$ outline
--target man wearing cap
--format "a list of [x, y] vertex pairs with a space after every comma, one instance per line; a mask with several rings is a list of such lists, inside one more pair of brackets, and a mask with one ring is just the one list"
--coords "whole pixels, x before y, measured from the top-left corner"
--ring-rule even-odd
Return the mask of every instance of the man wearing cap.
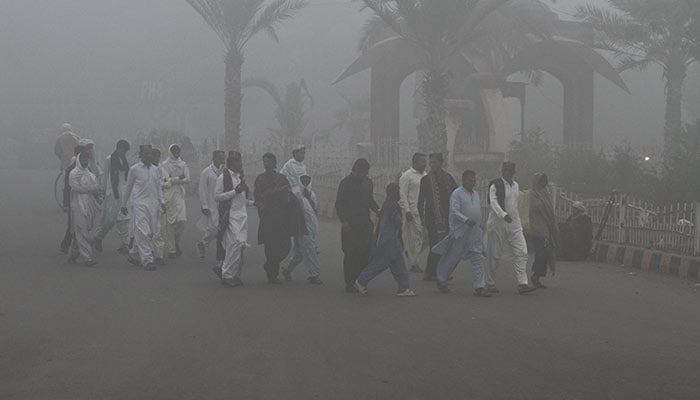
[[172, 144], [169, 148], [168, 158], [160, 164], [164, 173], [163, 180], [163, 192], [166, 208], [166, 223], [165, 230], [166, 246], [170, 258], [180, 257], [182, 253], [180, 246], [180, 240], [185, 228], [185, 223], [187, 219], [186, 210], [186, 186], [190, 181], [190, 174], [188, 166], [180, 157], [181, 151], [180, 145]]
[[[443, 155], [439, 153], [433, 153], [429, 155], [430, 172], [421, 179], [417, 208], [419, 215], [427, 231], [429, 243], [431, 248], [447, 236], [449, 229], [450, 196], [457, 187], [455, 180], [450, 174], [443, 170]], [[427, 259], [427, 264], [423, 280], [435, 280], [437, 266], [441, 256], [431, 251]]]
[[241, 176], [243, 168], [241, 155], [237, 152], [231, 152], [226, 162], [226, 167], [216, 181], [214, 197], [218, 204], [219, 218], [219, 232], [225, 252], [225, 257], [221, 268], [215, 267], [214, 271], [221, 280], [223, 285], [231, 287], [241, 286], [243, 283], [240, 278], [243, 261], [243, 253], [247, 240], [248, 227], [247, 202], [246, 193], [249, 189]]
[[369, 162], [363, 158], [356, 160], [352, 168], [352, 172], [340, 182], [335, 203], [336, 212], [341, 223], [341, 244], [344, 255], [343, 263], [345, 286], [345, 290], [350, 293], [358, 293], [355, 283], [360, 273], [369, 262], [373, 246], [374, 239], [373, 224], [370, 218], [370, 210], [378, 214], [379, 208], [373, 196], [373, 182], [368, 176], [370, 168]]
[[115, 151], [105, 159], [105, 176], [102, 183], [106, 196], [102, 208], [100, 222], [96, 230], [94, 246], [97, 251], [102, 251], [102, 242], [110, 230], [115, 226], [121, 241], [118, 252], [124, 254], [128, 253], [128, 245], [129, 241], [128, 232], [128, 225], [129, 217], [120, 213], [121, 202], [121, 198], [124, 192], [130, 167], [126, 158], [126, 154], [131, 147], [127, 141], [122, 139], [117, 142]]
[[221, 150], [215, 150], [212, 155], [212, 164], [205, 168], [200, 175], [199, 187], [198, 189], [202, 215], [197, 223], [197, 227], [204, 232], [202, 239], [196, 244], [200, 259], [204, 259], [206, 254], [206, 249], [212, 241], [215, 241], [218, 233], [218, 209], [216, 201], [214, 199], [214, 191], [217, 178], [221, 175], [226, 158], [225, 152]]
[[93, 174], [95, 174], [97, 179], [101, 182], [103, 173], [102, 169], [100, 165], [97, 161], [97, 157], [95, 147], [95, 142], [91, 139], [84, 138], [79, 140], [78, 144], [86, 150], [90, 152], [89, 169]]
[[131, 199], [131, 213], [132, 221], [131, 226], [134, 242], [129, 254], [129, 261], [133, 264], [142, 266], [149, 271], [155, 270], [152, 239], [160, 232], [159, 219], [160, 212], [165, 209], [160, 179], [161, 175], [158, 166], [153, 164], [154, 160], [153, 150], [148, 146], [141, 149], [140, 153], [141, 161], [130, 168], [128, 175], [126, 187], [122, 201], [122, 214], [127, 215], [127, 202]]
[[296, 145], [293, 149], [292, 153], [293, 157], [285, 163], [280, 172], [287, 177], [288, 180], [291, 187], [292, 192], [297, 193], [301, 193], [302, 187], [300, 180], [301, 176], [307, 175], [307, 170], [304, 164], [305, 156], [305, 146], [301, 145]]
[[424, 153], [414, 153], [412, 160], [412, 167], [405, 171], [399, 179], [400, 195], [399, 203], [404, 219], [402, 227], [405, 252], [407, 264], [410, 266], [410, 271], [419, 273], [423, 272], [419, 265], [419, 256], [428, 246], [425, 236], [422, 223], [418, 209], [418, 202], [420, 191], [420, 184], [422, 179], [426, 174], [427, 158]]
[[518, 206], [519, 190], [519, 184], [513, 179], [516, 170], [514, 162], [503, 162], [502, 167], [502, 177], [495, 179], [489, 183], [489, 191], [488, 202], [491, 208], [487, 222], [487, 257], [486, 280], [488, 291], [492, 293], [498, 293], [495, 283], [495, 272], [501, 263], [512, 265], [518, 282], [517, 290], [521, 295], [536, 290], [528, 282], [526, 267], [528, 257], [526, 244], [520, 219]]
[[591, 219], [586, 213], [586, 208], [582, 202], [577, 201], [572, 204], [572, 214], [566, 221], [559, 224], [561, 244], [560, 255], [563, 260], [576, 261], [586, 260], [592, 246], [593, 230], [593, 225]]

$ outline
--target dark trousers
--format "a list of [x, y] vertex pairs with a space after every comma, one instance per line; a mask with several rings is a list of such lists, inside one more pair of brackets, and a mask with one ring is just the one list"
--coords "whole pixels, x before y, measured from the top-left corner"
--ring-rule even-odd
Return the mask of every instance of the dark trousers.
[[216, 244], [216, 261], [219, 262], [219, 261], [223, 262], [225, 258], [225, 250], [222, 243], [222, 239], [221, 235], [217, 235]]
[[[438, 264], [441, 258], [441, 256], [432, 252], [432, 250], [428, 253], [427, 262], [424, 275], [430, 278], [435, 278]], [[428, 237], [431, 249], [439, 242], [446, 237], [447, 233], [440, 233], [436, 231], [432, 230], [428, 230]]]
[[370, 220], [364, 223], [351, 226], [350, 230], [341, 232], [341, 238], [342, 248], [344, 255], [343, 263], [345, 286], [352, 286], [371, 259], [374, 240], [373, 224]]
[[60, 246], [62, 250], [67, 251], [70, 249], [71, 243], [73, 239], [73, 235], [71, 227], [71, 212], [69, 208], [68, 213], [68, 222], [66, 230]]
[[551, 250], [547, 244], [545, 238], [530, 238], [533, 249], [535, 253], [534, 260], [532, 266], [532, 272], [533, 276], [538, 277], [542, 277], [546, 276], [547, 272], [547, 263], [549, 259]]
[[283, 236], [281, 237], [267, 238], [264, 243], [264, 249], [266, 261], [264, 265], [264, 270], [266, 271], [268, 278], [276, 278], [279, 274], [280, 264], [288, 255], [291, 250], [291, 238], [287, 236]]

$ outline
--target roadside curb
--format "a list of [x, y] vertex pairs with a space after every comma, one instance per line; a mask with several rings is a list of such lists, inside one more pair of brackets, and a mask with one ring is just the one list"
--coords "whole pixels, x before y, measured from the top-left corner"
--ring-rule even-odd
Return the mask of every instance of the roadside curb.
[[589, 256], [589, 260], [608, 264], [634, 268], [647, 272], [654, 272], [687, 278], [700, 280], [700, 258], [669, 253], [637, 247], [604, 242], [594, 243], [595, 251]]

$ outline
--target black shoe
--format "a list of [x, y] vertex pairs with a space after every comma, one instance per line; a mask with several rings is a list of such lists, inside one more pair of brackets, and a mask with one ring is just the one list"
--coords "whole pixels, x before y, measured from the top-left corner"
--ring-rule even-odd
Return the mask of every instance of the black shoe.
[[182, 255], [182, 252], [180, 248], [179, 244], [176, 244], [176, 250], [175, 254], [178, 258], [179, 257]]
[[489, 293], [496, 294], [500, 293], [499, 289], [494, 285], [488, 285], [487, 288], [487, 290]]
[[307, 280], [309, 284], [320, 285], [323, 283], [320, 279], [319, 277], [311, 277], [307, 279]]
[[282, 271], [281, 272], [285, 280], [285, 281], [290, 282], [292, 281], [292, 276], [290, 271], [286, 269], [282, 269]]
[[179, 258], [178, 257], [177, 253], [168, 253], [168, 258], [173, 259]]
[[126, 254], [130, 251], [129, 250], [127, 246], [128, 245], [122, 244], [117, 250], [118, 253], [121, 254]]
[[70, 248], [69, 246], [67, 247], [63, 247], [65, 246], [61, 245], [60, 250], [60, 252], [67, 255], [69, 252]]
[[235, 287], [242, 286], [243, 284], [241, 280], [237, 278], [228, 278], [222, 280], [222, 285], [233, 288]]
[[528, 285], [526, 284], [521, 284], [523, 285], [518, 285], [518, 287], [517, 289], [519, 294], [524, 294], [532, 292], [536, 290], [536, 288]]
[[223, 279], [222, 274], [222, 268], [218, 266], [216, 266], [212, 268], [212, 271], [216, 274], [219, 279]]
[[157, 270], [157, 268], [153, 263], [149, 263], [144, 266], [144, 270], [149, 271], [153, 271]]
[[346, 285], [345, 290], [347, 293], [351, 293], [355, 294], [359, 293], [359, 290], [353, 285]]
[[540, 281], [538, 276], [533, 275], [531, 278], [532, 285], [536, 288], [539, 289], [545, 289], [548, 287], [543, 284]]
[[153, 263], [156, 265], [163, 266], [167, 265], [167, 264], [164, 259], [159, 257], [160, 258], [155, 258]]
[[95, 238], [93, 244], [96, 251], [101, 252], [103, 251], [102, 242], [102, 240], [101, 239]]
[[490, 294], [487, 288], [477, 288], [474, 293], [475, 296], [480, 297], [486, 297], [484, 298], [492, 297], [492, 296], [491, 292]]
[[71, 264], [77, 264], [77, 262], [78, 256], [70, 256], [68, 259], [68, 263]]
[[140, 261], [134, 258], [130, 255], [127, 257], [127, 261], [133, 265], [136, 266], [140, 266]]
[[442, 285], [438, 284], [437, 286], [438, 290], [442, 293], [447, 294], [451, 293], [451, 291], [448, 286], [444, 285]]
[[272, 284], [277, 285], [282, 284], [282, 281], [280, 280], [276, 277], [268, 277], [268, 284]]

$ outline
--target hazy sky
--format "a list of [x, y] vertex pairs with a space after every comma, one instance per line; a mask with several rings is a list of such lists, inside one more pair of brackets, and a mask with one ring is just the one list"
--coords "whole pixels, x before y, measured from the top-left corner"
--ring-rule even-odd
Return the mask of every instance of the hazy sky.
[[[215, 135], [223, 130], [223, 45], [184, 0], [1, 0], [0, 8], [0, 136], [55, 135], [62, 121], [71, 121], [82, 134], [109, 142], [108, 147], [120, 137], [129, 137], [139, 130], [147, 131], [154, 127], [184, 130], [194, 138]], [[280, 30], [281, 44], [276, 44], [265, 35], [250, 43], [243, 77], [263, 76], [280, 85], [302, 78], [306, 79], [318, 101], [311, 117], [310, 129], [322, 129], [331, 123], [331, 113], [343, 103], [336, 94], [338, 90], [358, 96], [369, 92], [368, 74], [361, 74], [333, 87], [331, 83], [357, 55], [356, 44], [367, 13], [359, 13], [359, 3], [349, 0], [310, 0], [310, 7]], [[600, 79], [596, 81], [596, 145], [610, 145], [626, 140], [642, 147], [659, 142], [663, 121], [663, 83], [658, 69], [643, 73], [624, 74], [634, 96], [626, 95]], [[543, 87], [528, 89], [528, 127], [541, 126], [557, 141], [561, 136], [561, 86], [550, 78]], [[247, 92], [243, 113], [244, 142], [267, 135], [267, 128], [276, 125], [272, 119], [273, 104], [261, 93]], [[411, 86], [406, 85], [402, 132], [405, 136], [415, 135], [410, 114]], [[689, 74], [686, 97], [697, 105], [700, 101], [700, 75], [696, 70]], [[570, 14], [573, 2], [560, 0], [553, 5], [558, 10]], [[686, 107], [686, 119], [700, 118], [700, 106]]]

